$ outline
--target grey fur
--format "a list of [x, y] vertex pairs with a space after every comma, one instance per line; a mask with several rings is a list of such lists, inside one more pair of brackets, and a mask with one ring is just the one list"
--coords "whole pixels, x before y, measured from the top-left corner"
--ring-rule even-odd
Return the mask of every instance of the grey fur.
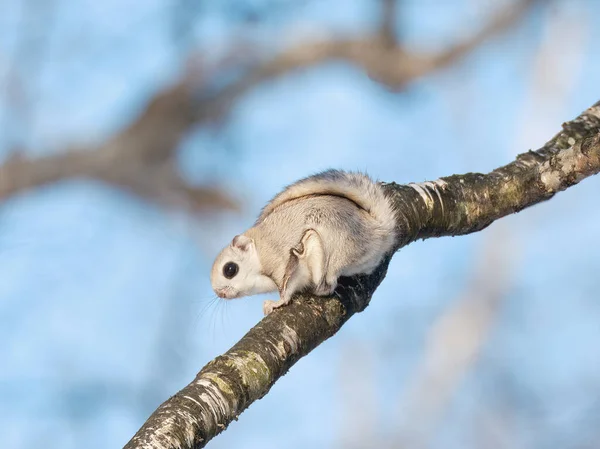
[[[334, 170], [330, 170], [302, 179], [287, 187], [264, 207], [254, 226], [238, 237], [219, 254], [213, 266], [211, 277], [212, 286], [219, 296], [230, 298], [279, 290], [280, 301], [265, 301], [264, 308], [265, 314], [289, 302], [294, 293], [307, 289], [320, 296], [330, 295], [335, 288], [339, 277], [372, 272], [378, 265], [385, 254], [391, 250], [396, 240], [394, 212], [381, 187], [364, 174]], [[228, 261], [239, 265], [239, 273], [231, 279], [226, 279], [223, 273], [223, 267]]]

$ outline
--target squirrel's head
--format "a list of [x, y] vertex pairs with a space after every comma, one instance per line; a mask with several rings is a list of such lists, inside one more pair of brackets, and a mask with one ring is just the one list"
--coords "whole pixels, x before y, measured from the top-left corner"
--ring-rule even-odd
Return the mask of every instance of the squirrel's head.
[[236, 235], [229, 246], [225, 247], [217, 257], [211, 271], [211, 285], [218, 297], [226, 299], [232, 299], [255, 294], [268, 292], [277, 290], [275, 283], [268, 277], [261, 273], [261, 266], [254, 240], [244, 235]]

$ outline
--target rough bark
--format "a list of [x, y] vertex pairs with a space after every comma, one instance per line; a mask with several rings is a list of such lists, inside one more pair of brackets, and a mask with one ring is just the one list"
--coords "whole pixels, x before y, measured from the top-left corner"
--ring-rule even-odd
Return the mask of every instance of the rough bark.
[[398, 208], [399, 229], [403, 234], [399, 247], [421, 238], [462, 235], [484, 229], [497, 219], [549, 199], [559, 192], [598, 172], [600, 164], [600, 101], [572, 121], [563, 124], [563, 130], [537, 151], [531, 151], [518, 155], [515, 161], [488, 174], [472, 173], [441, 178], [435, 181], [405, 185], [389, 184], [388, 190]]
[[[272, 385], [298, 360], [335, 333], [353, 314], [364, 310], [386, 273], [391, 254], [373, 275], [344, 279], [332, 297], [322, 298], [300, 295], [287, 307], [278, 310], [265, 318], [228, 351], [205, 366], [191, 383], [160, 406], [125, 447], [130, 448], [200, 448], [237, 418], [251, 403], [267, 394]], [[417, 239], [449, 235], [461, 235], [482, 230], [497, 219], [549, 199], [557, 193], [600, 171], [600, 101], [572, 121], [563, 125], [563, 130], [540, 149], [519, 155], [515, 161], [488, 174], [471, 173], [443, 178], [430, 182], [402, 185], [387, 183], [385, 188], [396, 208], [400, 235], [396, 250]]]

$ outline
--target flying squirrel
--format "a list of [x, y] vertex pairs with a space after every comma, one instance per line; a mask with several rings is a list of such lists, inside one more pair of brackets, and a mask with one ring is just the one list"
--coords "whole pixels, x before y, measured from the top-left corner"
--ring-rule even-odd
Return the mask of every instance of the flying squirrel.
[[318, 296], [329, 296], [335, 291], [339, 277], [371, 273], [394, 246], [396, 238], [396, 221], [394, 211], [381, 186], [365, 174], [338, 170], [328, 170], [302, 179], [288, 186], [264, 207], [253, 227], [235, 237], [218, 255], [211, 269], [211, 285], [217, 295], [227, 300], [251, 295], [279, 291], [279, 301], [266, 300], [263, 304], [264, 315], [289, 303], [294, 293], [308, 291]]

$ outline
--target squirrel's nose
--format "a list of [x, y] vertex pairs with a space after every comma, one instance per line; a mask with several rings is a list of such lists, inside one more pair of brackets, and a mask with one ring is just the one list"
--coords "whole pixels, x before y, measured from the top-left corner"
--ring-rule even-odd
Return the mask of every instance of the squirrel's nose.
[[222, 288], [220, 289], [215, 289], [215, 292], [218, 297], [224, 299], [229, 299], [228, 296], [228, 289], [226, 288]]

